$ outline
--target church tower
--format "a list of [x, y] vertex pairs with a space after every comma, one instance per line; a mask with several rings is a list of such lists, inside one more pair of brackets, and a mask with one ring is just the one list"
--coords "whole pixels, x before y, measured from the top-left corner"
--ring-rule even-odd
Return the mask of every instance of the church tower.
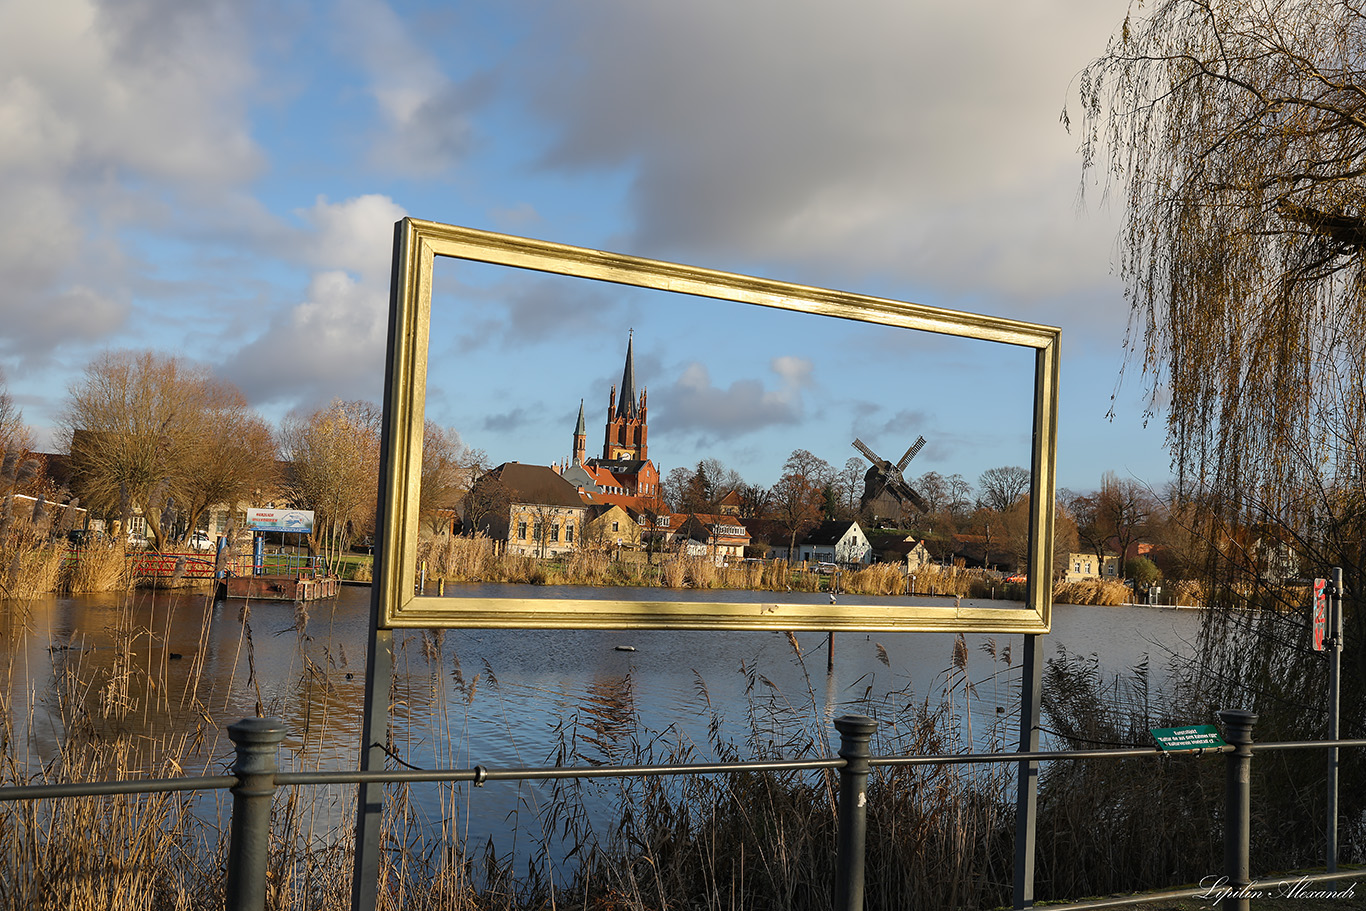
[[585, 424], [583, 400], [581, 399], [578, 417], [573, 439], [572, 465], [581, 465], [586, 459], [586, 428]]
[[633, 332], [628, 338], [628, 345], [621, 387], [621, 398], [617, 399], [617, 390], [614, 385], [610, 393], [602, 460], [634, 460], [643, 461], [648, 458], [647, 441], [648, 432], [647, 419], [646, 393], [642, 390], [637, 401], [633, 361]]

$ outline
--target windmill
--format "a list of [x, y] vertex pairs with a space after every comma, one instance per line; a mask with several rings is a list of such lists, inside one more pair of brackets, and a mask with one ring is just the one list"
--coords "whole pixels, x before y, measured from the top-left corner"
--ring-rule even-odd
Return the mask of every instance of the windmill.
[[921, 512], [929, 511], [927, 503], [905, 480], [902, 473], [926, 443], [924, 436], [919, 436], [896, 464], [880, 457], [857, 437], [852, 444], [872, 463], [864, 478], [865, 487], [860, 502], [861, 511], [871, 510], [889, 515], [899, 515], [911, 507]]

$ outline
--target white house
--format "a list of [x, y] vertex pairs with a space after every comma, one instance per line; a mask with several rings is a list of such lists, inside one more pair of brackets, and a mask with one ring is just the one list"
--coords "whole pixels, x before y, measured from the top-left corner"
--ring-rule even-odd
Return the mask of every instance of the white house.
[[[859, 564], [866, 565], [872, 562], [873, 554], [871, 544], [857, 521], [826, 521], [798, 540], [796, 547], [796, 559], [811, 562], [826, 562], [847, 565]], [[786, 544], [778, 544], [774, 546], [775, 557], [790, 559]]]

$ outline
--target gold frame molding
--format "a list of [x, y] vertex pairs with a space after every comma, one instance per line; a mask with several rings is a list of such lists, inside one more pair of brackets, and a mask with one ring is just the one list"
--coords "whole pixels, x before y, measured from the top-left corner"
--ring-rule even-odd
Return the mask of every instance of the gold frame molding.
[[[383, 628], [521, 628], [807, 630], [1013, 633], [1040, 634], [1050, 629], [1057, 414], [1060, 330], [1056, 328], [640, 258], [407, 218], [396, 223], [391, 296], [374, 584]], [[1031, 569], [1024, 608], [957, 608], [950, 606], [755, 603], [430, 597], [415, 594], [419, 495], [434, 260], [440, 256], [722, 300], [1034, 348], [1035, 360], [1029, 563]]]

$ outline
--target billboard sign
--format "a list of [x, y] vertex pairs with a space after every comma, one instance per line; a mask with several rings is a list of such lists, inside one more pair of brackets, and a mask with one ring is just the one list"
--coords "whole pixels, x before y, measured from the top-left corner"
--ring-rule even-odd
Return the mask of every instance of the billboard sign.
[[272, 531], [308, 534], [312, 533], [314, 525], [314, 510], [295, 510], [250, 508], [246, 510], [248, 527], [255, 531]]

